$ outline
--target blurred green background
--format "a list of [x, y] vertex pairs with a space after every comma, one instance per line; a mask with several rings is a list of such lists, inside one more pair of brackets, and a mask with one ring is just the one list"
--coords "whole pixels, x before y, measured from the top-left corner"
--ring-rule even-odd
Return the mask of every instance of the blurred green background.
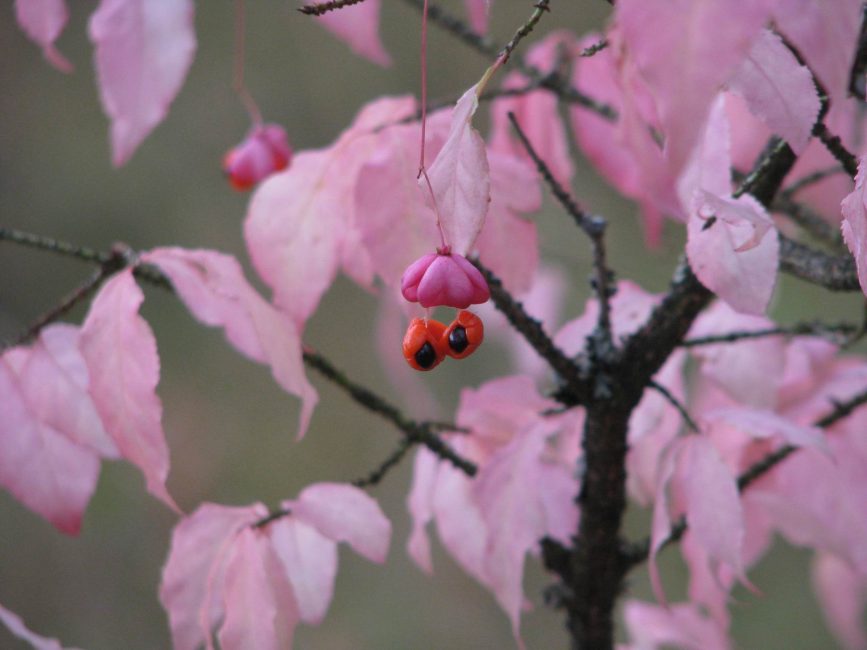
[[[139, 250], [163, 244], [213, 248], [234, 253], [247, 264], [240, 227], [248, 196], [231, 192], [219, 171], [222, 154], [244, 136], [249, 123], [232, 89], [233, 2], [198, 2], [196, 21], [199, 48], [189, 76], [169, 115], [122, 170], [110, 167], [106, 120], [99, 106], [86, 31], [87, 18], [97, 5], [93, 2], [71, 2], [72, 19], [58, 46], [77, 66], [68, 77], [49, 68], [37, 48], [16, 29], [11, 3], [3, 3], [0, 24], [0, 224], [104, 249], [120, 240]], [[198, 326], [172, 297], [148, 288], [144, 314], [156, 332], [163, 365], [160, 392], [172, 462], [168, 488], [187, 512], [203, 501], [243, 505], [259, 499], [272, 506], [313, 481], [356, 479], [378, 464], [398, 442], [397, 432], [312, 374], [322, 398], [306, 440], [293, 442], [298, 405], [274, 384], [267, 369], [244, 360], [224, 343], [221, 333]], [[19, 613], [34, 630], [87, 649], [169, 648], [168, 623], [155, 595], [175, 516], [146, 493], [140, 473], [126, 463], [106, 463], [79, 538], [65, 537], [0, 491], [0, 603]], [[410, 563], [403, 550], [409, 527], [404, 504], [412, 464], [408, 460], [372, 492], [395, 525], [389, 563], [379, 568], [342, 549], [335, 599], [322, 626], [299, 628], [297, 648], [353, 649], [514, 648], [507, 620], [488, 593], [459, 571], [435, 542], [435, 577], [427, 578]], [[268, 120], [285, 124], [297, 150], [331, 143], [363, 104], [379, 95], [417, 93], [420, 14], [405, 2], [384, 1], [382, 37], [395, 62], [387, 71], [359, 59], [285, 1], [247, 2], [247, 82]], [[810, 590], [806, 553], [781, 544], [749, 576], [764, 595], [735, 590], [733, 634], [740, 648], [833, 648]], [[342, 279], [326, 296], [304, 337], [350, 374], [401, 402], [386, 381], [373, 340], [377, 301]], [[610, 259], [620, 278], [632, 278], [653, 292], [664, 290], [683, 240], [679, 227], [668, 225], [661, 251], [645, 252], [634, 206], [614, 195], [580, 159], [574, 189], [583, 204], [611, 219]], [[91, 271], [78, 263], [0, 242], [0, 337], [10, 337], [55, 303]], [[543, 256], [575, 282], [564, 313], [573, 318], [587, 296], [588, 245], [549, 200], [539, 218]], [[430, 32], [430, 96], [455, 97], [477, 80], [488, 62], [435, 26]], [[447, 414], [454, 410], [460, 390], [508, 371], [504, 352], [491, 343], [465, 364], [446, 364], [429, 377]], [[531, 560], [524, 586], [535, 607], [521, 623], [528, 648], [568, 647], [561, 616], [543, 607], [539, 593], [550, 580]], [[854, 315], [858, 301], [832, 297], [797, 282], [783, 281], [774, 314], [787, 322], [805, 314]], [[554, 11], [543, 18], [538, 35], [562, 26], [581, 33], [602, 27], [611, 8], [605, 2], [554, 2]], [[496, 0], [492, 25], [494, 39], [503, 43], [530, 12], [531, 1]], [[683, 595], [684, 569], [671, 550], [662, 558], [672, 599]], [[629, 585], [630, 594], [650, 599], [645, 572], [638, 570]], [[631, 512], [630, 525], [635, 536], [647, 528], [647, 513]], [[0, 648], [20, 647], [4, 630], [0, 630]], [[461, 14], [462, 3], [452, 0], [440, 4]], [[78, 323], [85, 311], [81, 308], [69, 317]]]

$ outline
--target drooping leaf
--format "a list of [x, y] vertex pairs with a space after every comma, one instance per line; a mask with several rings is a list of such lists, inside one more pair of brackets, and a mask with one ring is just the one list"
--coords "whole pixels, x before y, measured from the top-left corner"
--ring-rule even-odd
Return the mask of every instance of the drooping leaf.
[[61, 430], [56, 429], [48, 422], [41, 420], [39, 411], [35, 409], [9, 359], [16, 352], [28, 352], [14, 349], [0, 357], [0, 412], [4, 413], [0, 421], [0, 483], [25, 505], [67, 534], [77, 534], [80, 529], [83, 513], [95, 489], [101, 462], [95, 452], [74, 442]]
[[381, 42], [379, 34], [380, 10], [380, 0], [365, 0], [364, 2], [344, 7], [337, 10], [328, 12], [314, 19], [350, 47], [354, 53], [367, 59], [381, 66], [387, 67], [391, 65], [391, 58]]
[[391, 535], [391, 525], [375, 501], [361, 490], [348, 484], [326, 483], [319, 483], [304, 489], [296, 500], [286, 504], [298, 518], [315, 527], [320, 533], [337, 542], [347, 542], [356, 552], [373, 562], [380, 563], [385, 562]]
[[89, 372], [91, 397], [107, 432], [116, 445], [122, 457], [137, 466], [145, 476], [148, 490], [175, 511], [180, 511], [164, 485], [169, 469], [169, 454], [162, 426], [162, 404], [156, 393], [160, 370], [155, 338], [149, 326], [137, 312], [144, 298], [133, 277], [131, 269], [126, 269], [109, 280], [93, 301], [81, 331], [80, 347]]
[[676, 604], [669, 607], [663, 607], [630, 599], [625, 605], [624, 617], [632, 643], [623, 647], [627, 650], [661, 650], [665, 648], [676, 647], [685, 650], [728, 650], [732, 647], [725, 629], [721, 629], [715, 621], [705, 616], [696, 605], [689, 603]]
[[780, 37], [769, 30], [763, 30], [750, 52], [727, 84], [730, 90], [742, 96], [753, 113], [764, 121], [771, 131], [783, 137], [796, 153], [801, 153], [806, 147], [820, 107], [819, 97], [810, 72], [805, 66], [800, 65], [794, 55], [785, 45]]
[[193, 22], [194, 8], [192, 0], [102, 0], [90, 20], [89, 35], [96, 49], [95, 58], [100, 94], [104, 110], [111, 121], [112, 158], [116, 167], [126, 163], [143, 140], [165, 117], [169, 106], [182, 86], [196, 49], [196, 42]]
[[[681, 0], [663, 3], [648, 3], [641, 0], [627, 0], [616, 5], [616, 18], [626, 44], [654, 97], [665, 142], [666, 160], [671, 174], [678, 174], [687, 160], [704, 124], [713, 98], [722, 84], [728, 79], [750, 50], [753, 42], [768, 19], [776, 0]], [[699, 38], [698, 34], [713, 34], [713, 38]]]
[[[433, 190], [432, 200], [439, 215], [447, 243], [455, 253], [467, 256], [484, 224], [490, 200], [490, 174], [484, 141], [472, 125], [472, 118], [478, 106], [478, 99], [474, 85], [458, 101], [452, 114], [450, 131], [446, 141], [427, 173]], [[427, 190], [426, 179], [419, 178], [423, 190]], [[427, 200], [431, 199], [429, 190], [425, 194]]]
[[209, 250], [188, 250], [177, 248], [159, 248], [142, 255], [142, 260], [158, 266], [170, 279], [181, 299], [197, 319], [207, 325], [224, 327], [227, 338], [241, 353], [255, 361], [269, 365], [277, 382], [286, 390], [303, 400], [298, 435], [303, 437], [318, 398], [315, 389], [309, 384], [304, 373], [300, 335], [293, 320], [266, 302], [247, 282], [236, 259], [228, 255]]
[[73, 68], [71, 63], [55, 48], [54, 43], [64, 29], [68, 19], [68, 11], [65, 0], [15, 0], [16, 18], [21, 29], [36, 43], [42, 47], [44, 56], [54, 67], [62, 72], [71, 72]]
[[832, 105], [844, 103], [848, 95], [849, 75], [857, 45], [862, 6], [861, 0], [778, 0], [773, 11], [773, 19], [778, 29], [793, 44], [828, 92]]
[[[748, 194], [735, 199], [721, 198], [704, 192], [704, 206], [693, 213], [688, 222], [687, 256], [694, 271], [702, 284], [716, 293], [734, 309], [747, 314], [763, 314], [766, 310], [776, 283], [779, 255], [779, 239], [768, 214], [758, 202]], [[707, 220], [712, 216], [717, 217], [712, 224]]]
[[228, 552], [239, 530], [267, 515], [267, 509], [261, 504], [244, 507], [228, 507], [206, 502], [174, 527], [168, 559], [163, 569], [159, 593], [160, 601], [169, 616], [173, 644], [176, 650], [195, 650], [210, 638], [211, 631], [223, 617], [224, 607], [222, 596]]
[[859, 281], [863, 292], [867, 293], [867, 195], [865, 195], [865, 177], [867, 177], [867, 157], [862, 157], [859, 162], [858, 171], [855, 180], [855, 189], [843, 199], [842, 206], [843, 221], [841, 226], [844, 239], [847, 246], [855, 259]]
[[[10, 632], [20, 639], [26, 642], [35, 650], [64, 650], [64, 648], [58, 640], [53, 638], [47, 638], [35, 633], [28, 629], [21, 618], [13, 612], [0, 605], [0, 620]], [[70, 647], [65, 650], [77, 650]]]
[[856, 573], [846, 562], [829, 553], [819, 553], [813, 559], [811, 573], [814, 591], [818, 597], [824, 616], [829, 628], [845, 650], [863, 650], [867, 645], [867, 635], [863, 623], [863, 612], [867, 598], [867, 581]]

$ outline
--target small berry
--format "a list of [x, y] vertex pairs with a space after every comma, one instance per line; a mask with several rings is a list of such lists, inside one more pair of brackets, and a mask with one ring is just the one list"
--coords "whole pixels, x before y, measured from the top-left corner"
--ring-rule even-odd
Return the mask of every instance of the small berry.
[[419, 371], [427, 371], [432, 369], [442, 362], [446, 355], [444, 347], [444, 336], [446, 329], [445, 325], [438, 321], [431, 319], [414, 318], [411, 322], [404, 337], [402, 346], [405, 359], [410, 366]]
[[464, 358], [472, 354], [481, 344], [484, 338], [484, 328], [482, 320], [474, 314], [468, 311], [460, 311], [455, 319], [443, 333], [443, 348], [448, 356], [458, 359]]

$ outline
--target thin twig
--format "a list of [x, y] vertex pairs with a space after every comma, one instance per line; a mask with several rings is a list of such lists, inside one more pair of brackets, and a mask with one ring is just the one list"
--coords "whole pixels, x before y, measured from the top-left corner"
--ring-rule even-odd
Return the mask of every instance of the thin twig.
[[832, 246], [839, 247], [842, 242], [839, 227], [835, 227], [805, 204], [793, 200], [788, 192], [781, 192], [772, 205], [772, 211], [782, 213], [816, 239]]
[[513, 112], [509, 112], [508, 117], [523, 146], [536, 165], [537, 169], [549, 187], [554, 196], [583, 232], [591, 239], [594, 262], [594, 280], [593, 284], [600, 305], [598, 325], [602, 336], [602, 343], [610, 345], [612, 341], [611, 336], [610, 297], [612, 293], [611, 282], [614, 276], [607, 266], [604, 238], [607, 222], [600, 216], [586, 214], [578, 205], [569, 192], [560, 185], [547, 165], [538, 154], [522, 129]]
[[824, 122], [820, 122], [813, 128], [813, 133], [825, 146], [832, 156], [840, 162], [847, 173], [853, 178], [857, 175], [858, 162], [856, 156], [847, 150], [840, 137], [835, 135], [830, 132]]
[[694, 347], [732, 342], [774, 336], [817, 336], [828, 339], [838, 344], [843, 344], [842, 337], [850, 336], [860, 330], [861, 326], [850, 323], [840, 323], [832, 324], [817, 322], [807, 322], [786, 326], [781, 326], [748, 331], [736, 331], [723, 334], [696, 337], [684, 340], [681, 344], [682, 347]]
[[349, 379], [329, 361], [319, 353], [306, 349], [303, 354], [304, 361], [310, 367], [316, 370], [330, 381], [344, 390], [357, 403], [387, 419], [403, 432], [410, 441], [423, 444], [435, 454], [470, 476], [474, 476], [477, 470], [475, 465], [462, 457], [433, 432], [428, 424], [407, 418], [400, 410], [366, 387]]
[[470, 260], [480, 271], [487, 281], [493, 303], [498, 310], [503, 313], [512, 325], [561, 378], [565, 384], [558, 393], [557, 399], [568, 402], [569, 405], [584, 403], [588, 398], [588, 386], [581, 373], [579, 366], [556, 346], [544, 330], [541, 323], [527, 314], [522, 304], [513, 297], [503, 286], [499, 278], [477, 260]]
[[410, 449], [413, 447], [414, 443], [410, 438], [406, 437], [399, 442], [397, 447], [389, 455], [379, 466], [364, 477], [354, 480], [351, 484], [357, 487], [369, 487], [377, 485], [383, 479], [387, 473], [399, 463]]
[[332, 1], [311, 4], [302, 6], [297, 9], [302, 14], [314, 16], [320, 16], [328, 12], [363, 2], [365, 0], [330, 0]]
[[98, 251], [91, 248], [75, 245], [58, 239], [37, 235], [11, 228], [0, 227], [0, 240], [10, 241], [22, 245], [75, 258], [83, 261], [100, 264], [108, 262], [111, 258], [111, 254]]
[[678, 411], [688, 428], [695, 433], [700, 433], [700, 429], [695, 421], [691, 416], [683, 403], [666, 387], [651, 379], [648, 386], [656, 391], [661, 395]]
[[845, 171], [841, 165], [834, 165], [832, 166], [817, 170], [800, 178], [785, 188], [780, 194], [781, 197], [791, 198], [798, 192], [829, 177]]
[[531, 33], [545, 12], [550, 11], [549, 0], [537, 0], [534, 5], [534, 10], [526, 22], [518, 28], [512, 38], [502, 49], [498, 57], [503, 65], [506, 63], [521, 40]]

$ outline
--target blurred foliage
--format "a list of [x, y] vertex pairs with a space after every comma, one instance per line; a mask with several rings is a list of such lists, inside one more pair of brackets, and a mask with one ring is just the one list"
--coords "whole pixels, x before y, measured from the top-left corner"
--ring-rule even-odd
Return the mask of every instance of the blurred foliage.
[[[140, 250], [162, 244], [214, 248], [235, 254], [246, 264], [241, 228], [247, 196], [232, 192], [219, 172], [222, 153], [244, 137], [248, 120], [231, 87], [233, 48], [233, 3], [198, 2], [198, 51], [190, 75], [168, 116], [122, 170], [110, 167], [106, 121], [98, 103], [85, 24], [95, 2], [71, 2], [72, 18], [58, 46], [77, 66], [67, 77], [46, 66], [39, 51], [16, 28], [11, 3], [5, 3], [0, 21], [0, 218], [1, 224], [102, 248], [121, 240]], [[298, 406], [273, 383], [266, 368], [245, 361], [225, 344], [220, 333], [199, 327], [172, 297], [148, 288], [144, 313], [157, 335], [163, 366], [160, 389], [173, 464], [168, 487], [184, 509], [191, 512], [202, 500], [241, 505], [260, 499], [271, 506], [314, 481], [356, 479], [374, 466], [396, 445], [398, 433], [313, 376], [322, 398], [306, 440], [293, 441]], [[80, 538], [66, 538], [0, 491], [0, 599], [37, 631], [89, 649], [169, 647], [167, 622], [155, 595], [175, 516], [145, 492], [141, 476], [129, 464], [106, 464]], [[343, 552], [334, 601], [322, 627], [299, 629], [297, 648], [514, 648], [507, 620], [490, 595], [460, 571], [435, 543], [435, 577], [426, 577], [409, 562], [403, 550], [409, 528], [404, 502], [412, 472], [408, 460], [373, 491], [394, 524], [392, 551], [384, 568]], [[268, 120], [286, 125], [296, 150], [329, 144], [364, 103], [380, 95], [418, 93], [420, 13], [403, 2], [383, 2], [383, 39], [396, 64], [386, 71], [359, 59], [285, 1], [248, 2], [247, 82]], [[742, 648], [831, 648], [809, 586], [805, 552], [779, 548], [750, 575], [764, 595], [735, 590], [734, 635]], [[373, 337], [377, 300], [342, 279], [327, 295], [304, 336], [348, 373], [399, 400], [384, 378]], [[635, 279], [650, 291], [664, 290], [684, 238], [680, 228], [668, 225], [660, 251], [646, 252], [633, 205], [613, 194], [581, 160], [573, 189], [582, 203], [611, 220], [610, 260], [619, 277]], [[0, 337], [11, 336], [67, 292], [90, 271], [78, 263], [0, 243]], [[564, 314], [573, 318], [588, 295], [588, 245], [551, 201], [538, 216], [544, 258], [575, 280]], [[430, 97], [455, 97], [478, 79], [488, 62], [447, 34], [430, 29]], [[449, 417], [462, 389], [507, 371], [503, 351], [490, 344], [464, 364], [447, 364], [429, 377]], [[550, 579], [531, 561], [524, 584], [536, 608], [524, 617], [522, 628], [529, 648], [567, 647], [561, 615], [542, 606], [540, 592]], [[808, 304], [813, 314], [839, 314], [854, 304], [786, 279], [778, 298], [778, 314], [787, 321], [800, 317]], [[602, 27], [611, 8], [604, 2], [556, 2], [534, 37], [561, 26], [584, 32]], [[504, 43], [529, 12], [530, 1], [496, 0], [491, 34]], [[673, 599], [682, 594], [685, 572], [675, 552], [669, 551], [661, 559]], [[638, 570], [629, 585], [629, 594], [651, 599], [644, 569]], [[647, 531], [647, 514], [630, 512], [630, 534]], [[17, 647], [5, 631], [0, 630], [0, 647]], [[442, 5], [459, 14], [463, 3], [451, 0]]]

